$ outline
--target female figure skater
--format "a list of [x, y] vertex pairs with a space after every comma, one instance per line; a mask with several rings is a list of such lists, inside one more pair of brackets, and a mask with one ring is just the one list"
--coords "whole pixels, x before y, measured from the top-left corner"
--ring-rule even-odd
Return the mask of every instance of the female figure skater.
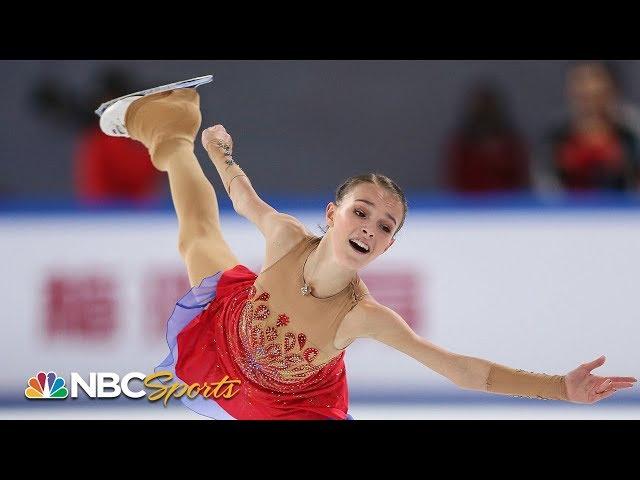
[[174, 84], [131, 95], [113, 102], [102, 112], [101, 127], [106, 134], [132, 137], [148, 147], [154, 167], [167, 173], [179, 224], [178, 249], [186, 265], [192, 288], [177, 304], [168, 324], [169, 355], [156, 370], [170, 370], [185, 384], [214, 384], [224, 378], [241, 380], [235, 395], [230, 398], [181, 397], [196, 412], [217, 419], [348, 419], [348, 391], [343, 359], [345, 349], [357, 338], [373, 338], [412, 357], [464, 389], [593, 404], [635, 383], [635, 377], [600, 377], [590, 372], [604, 363], [604, 356], [582, 365], [565, 375], [550, 375], [527, 372], [481, 359], [450, 352], [433, 344], [414, 333], [397, 313], [373, 299], [357, 272], [391, 247], [408, 211], [404, 194], [394, 182], [380, 174], [354, 176], [338, 187], [335, 200], [327, 205], [325, 215], [327, 230], [322, 237], [313, 236], [298, 219], [275, 210], [258, 196], [246, 174], [232, 158], [233, 140], [221, 124], [205, 129], [200, 139], [219, 173], [236, 212], [253, 222], [265, 237], [266, 250], [262, 271], [256, 274], [240, 263], [225, 240], [220, 226], [216, 194], [194, 155], [194, 142], [202, 121], [196, 88], [179, 88]]

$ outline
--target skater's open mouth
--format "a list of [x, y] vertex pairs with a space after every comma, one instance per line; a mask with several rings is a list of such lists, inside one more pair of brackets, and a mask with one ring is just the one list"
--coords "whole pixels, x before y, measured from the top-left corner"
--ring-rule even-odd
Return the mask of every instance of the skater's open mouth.
[[358, 240], [349, 239], [349, 243], [352, 248], [361, 254], [368, 254], [370, 250], [368, 246], [362, 242]]

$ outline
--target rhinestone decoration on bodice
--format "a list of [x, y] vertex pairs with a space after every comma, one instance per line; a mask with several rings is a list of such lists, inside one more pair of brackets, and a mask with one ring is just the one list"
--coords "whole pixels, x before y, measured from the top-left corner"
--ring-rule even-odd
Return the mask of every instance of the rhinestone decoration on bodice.
[[327, 362], [318, 364], [312, 363], [319, 356], [319, 350], [311, 345], [305, 333], [296, 331], [291, 328], [289, 314], [281, 312], [271, 312], [267, 302], [271, 296], [266, 291], [256, 297], [256, 289], [253, 285], [248, 291], [249, 295], [240, 315], [238, 329], [240, 344], [236, 348], [232, 348], [236, 362], [246, 377], [265, 388], [288, 393], [297, 384], [303, 382], [316, 373], [321, 378], [323, 368], [338, 360], [340, 356], [334, 357]]

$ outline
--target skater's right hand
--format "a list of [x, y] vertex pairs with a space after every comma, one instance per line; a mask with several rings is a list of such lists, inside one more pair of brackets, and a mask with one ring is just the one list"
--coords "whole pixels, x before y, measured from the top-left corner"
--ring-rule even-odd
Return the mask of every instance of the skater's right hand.
[[605, 363], [605, 356], [602, 356], [592, 361], [581, 365], [567, 374], [565, 378], [568, 400], [577, 403], [594, 403], [614, 394], [619, 390], [633, 387], [637, 379], [634, 377], [600, 376], [591, 373], [592, 370], [601, 366]]
[[203, 146], [210, 156], [221, 157], [229, 157], [232, 155], [233, 143], [232, 139], [223, 126], [218, 124], [203, 130], [201, 138]]

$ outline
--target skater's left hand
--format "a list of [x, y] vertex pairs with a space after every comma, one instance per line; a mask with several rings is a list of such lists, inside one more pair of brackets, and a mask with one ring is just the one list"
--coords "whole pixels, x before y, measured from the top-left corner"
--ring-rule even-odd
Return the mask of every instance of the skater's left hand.
[[210, 156], [218, 156], [224, 158], [232, 155], [233, 143], [232, 137], [230, 135], [222, 125], [218, 124], [204, 130], [201, 136], [201, 140], [204, 147]]
[[565, 381], [567, 389], [568, 400], [577, 403], [594, 403], [612, 395], [618, 390], [632, 387], [637, 380], [633, 377], [598, 376], [591, 373], [592, 370], [601, 366], [605, 363], [605, 356], [602, 356], [591, 362], [580, 365], [579, 367], [565, 375]]

